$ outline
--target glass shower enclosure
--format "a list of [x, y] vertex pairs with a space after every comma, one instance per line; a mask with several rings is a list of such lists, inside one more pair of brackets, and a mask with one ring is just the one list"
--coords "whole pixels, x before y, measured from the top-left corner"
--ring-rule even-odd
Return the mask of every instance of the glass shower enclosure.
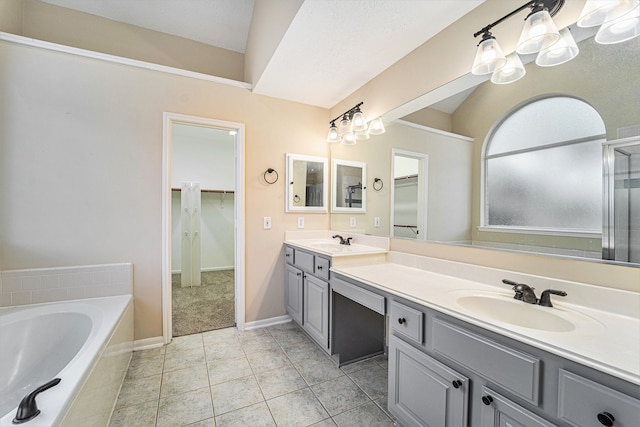
[[603, 214], [602, 259], [636, 263], [640, 263], [640, 137], [631, 137], [603, 143]]

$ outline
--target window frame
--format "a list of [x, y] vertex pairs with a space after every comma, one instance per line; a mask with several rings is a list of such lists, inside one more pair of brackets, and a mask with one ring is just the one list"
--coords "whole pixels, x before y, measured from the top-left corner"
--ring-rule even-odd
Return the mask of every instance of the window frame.
[[596, 140], [606, 141], [606, 133], [588, 136], [572, 140], [551, 143], [487, 156], [487, 151], [494, 136], [503, 123], [515, 113], [528, 105], [547, 99], [560, 97], [571, 98], [589, 105], [597, 112], [592, 105], [579, 97], [563, 94], [547, 94], [527, 99], [510, 109], [498, 120], [493, 124], [484, 141], [481, 151], [481, 158], [480, 218], [480, 225], [476, 227], [478, 231], [553, 236], [596, 238], [601, 238], [602, 231], [544, 227], [523, 226], [491, 225], [487, 224], [488, 218], [487, 181], [488, 168], [487, 161], [494, 158], [502, 157], [553, 148], [584, 143]]

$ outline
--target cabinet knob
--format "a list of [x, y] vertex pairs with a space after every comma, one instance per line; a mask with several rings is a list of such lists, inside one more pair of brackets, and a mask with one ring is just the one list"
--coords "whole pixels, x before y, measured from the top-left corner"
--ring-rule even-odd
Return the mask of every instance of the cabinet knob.
[[402, 317], [403, 318], [398, 318], [398, 322], [399, 324], [403, 324], [406, 323], [406, 319]]
[[301, 272], [297, 272], [296, 274], [298, 277], [302, 276], [302, 273]]
[[610, 427], [614, 425], [614, 423], [615, 419], [613, 415], [607, 412], [602, 412], [597, 415], [597, 418], [600, 423], [605, 426]]
[[290, 257], [291, 254], [290, 253], [286, 253], [285, 255], [286, 257]]
[[493, 402], [493, 398], [489, 395], [485, 395], [487, 396], [482, 396], [482, 402], [486, 405], [488, 406], [489, 405]]
[[458, 380], [453, 380], [452, 383], [453, 387], [457, 389], [463, 384], [462, 381]]
[[318, 270], [322, 270], [322, 266], [320, 265], [318, 266], [317, 267]]

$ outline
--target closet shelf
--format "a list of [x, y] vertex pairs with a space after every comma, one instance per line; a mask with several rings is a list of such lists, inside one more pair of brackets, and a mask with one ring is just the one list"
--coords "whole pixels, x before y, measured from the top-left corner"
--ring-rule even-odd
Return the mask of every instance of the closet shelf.
[[[228, 190], [208, 189], [200, 189], [201, 193], [217, 193], [230, 194], [234, 194], [234, 190]], [[181, 191], [181, 188], [172, 188], [172, 191]]]

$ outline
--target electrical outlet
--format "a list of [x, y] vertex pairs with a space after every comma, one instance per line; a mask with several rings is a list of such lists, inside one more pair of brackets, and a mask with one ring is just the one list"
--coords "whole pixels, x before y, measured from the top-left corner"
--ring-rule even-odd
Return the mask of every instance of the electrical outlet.
[[356, 228], [356, 217], [350, 217], [350, 227], [354, 228], [355, 226]]
[[297, 223], [297, 227], [300, 228], [304, 228], [304, 217], [298, 217]]
[[271, 229], [271, 217], [264, 217], [263, 220], [263, 229], [267, 230]]
[[379, 217], [375, 217], [374, 220], [374, 227], [376, 228], [380, 228], [381, 226], [381, 218]]

